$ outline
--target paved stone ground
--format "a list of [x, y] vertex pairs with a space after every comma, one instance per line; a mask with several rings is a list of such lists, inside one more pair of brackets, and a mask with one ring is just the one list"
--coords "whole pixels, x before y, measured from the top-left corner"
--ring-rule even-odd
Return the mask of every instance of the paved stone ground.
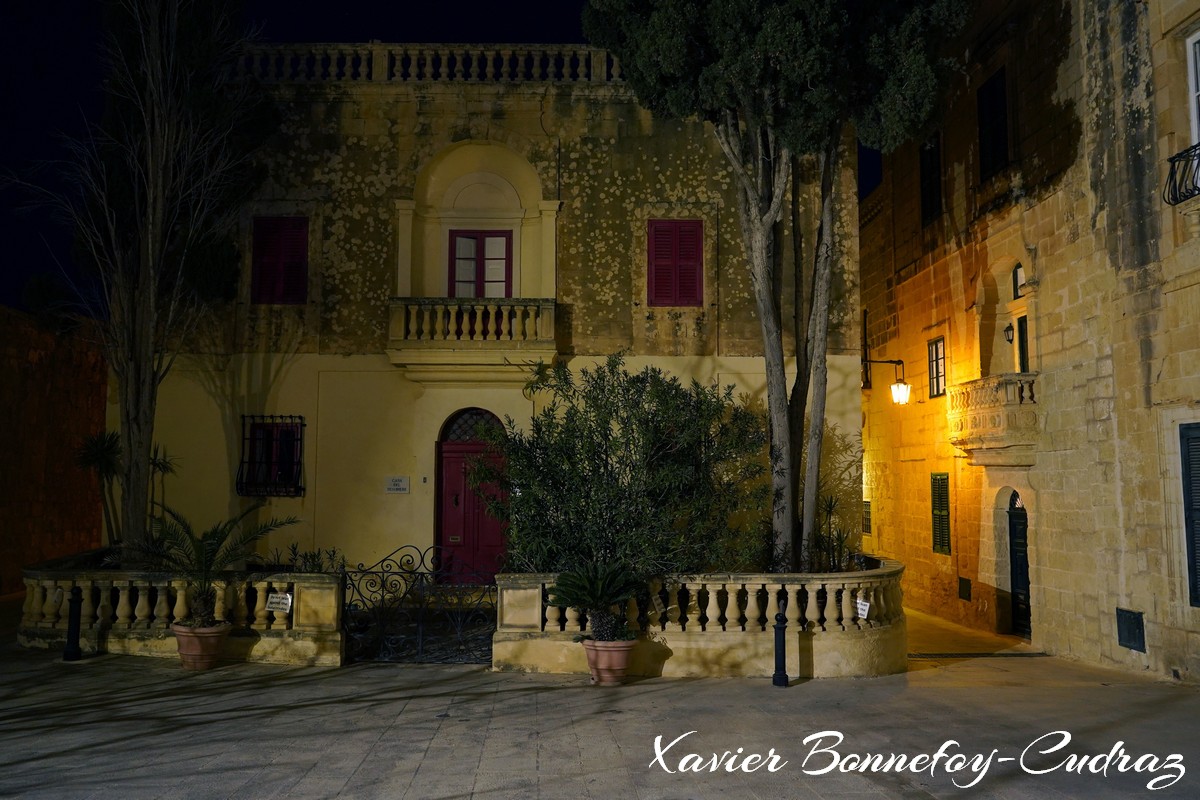
[[[590, 687], [582, 677], [490, 673], [478, 667], [359, 665], [338, 669], [232, 665], [201, 674], [187, 674], [172, 660], [109, 656], [64, 664], [56, 653], [23, 651], [14, 644], [11, 626], [0, 625], [0, 798], [325, 798], [445, 800], [452, 798], [620, 798], [624, 800], [703, 798], [1049, 798], [1200, 797], [1200, 688], [1084, 666], [1035, 654], [1018, 640], [986, 636], [915, 614], [910, 617], [910, 673], [879, 679], [811, 681], [777, 689], [766, 679], [646, 679], [613, 689]], [[1052, 731], [1069, 731], [1072, 741], [1052, 757], [1025, 757], [1026, 769], [1053, 767], [1069, 755], [1107, 754], [1120, 742], [1131, 756], [1180, 754], [1187, 774], [1167, 789], [1148, 791], [1152, 773], [1079, 774], [1061, 768], [1041, 775], [1027, 774], [1020, 759], [1030, 743]], [[856, 754], [933, 754], [950, 739], [949, 753], [996, 755], [974, 788], [955, 788], [974, 779], [974, 773], [936, 771], [809, 774], [829, 765], [834, 755], [811, 752], [803, 739], [821, 731], [839, 731], [846, 739], [834, 748], [843, 766]], [[775, 772], [674, 772], [687, 752], [711, 756], [740, 748], [744, 754], [775, 752], [784, 764]], [[659, 735], [667, 753], [653, 765]]]

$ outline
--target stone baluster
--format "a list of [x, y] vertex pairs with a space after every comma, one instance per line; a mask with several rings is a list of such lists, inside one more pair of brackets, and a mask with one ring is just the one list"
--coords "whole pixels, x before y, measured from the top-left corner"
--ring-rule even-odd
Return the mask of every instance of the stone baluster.
[[144, 581], [135, 581], [134, 585], [137, 595], [137, 600], [134, 611], [135, 620], [132, 626], [137, 629], [148, 629], [150, 626], [151, 608], [150, 601], [150, 586], [148, 582]]
[[[95, 601], [93, 595], [94, 584], [92, 580], [88, 579], [81, 579], [75, 583], [80, 590], [81, 597], [80, 616], [81, 631], [92, 627], [95, 617]], [[68, 588], [68, 600], [70, 591]]]
[[[409, 341], [426, 339], [428, 330], [428, 308], [423, 309], [416, 305], [408, 305], [405, 310], [407, 321], [406, 327], [403, 338]], [[420, 320], [423, 310], [424, 324]]]
[[638, 622], [639, 613], [639, 609], [636, 597], [632, 597], [625, 603], [625, 618], [628, 628], [635, 633], [641, 629]]
[[445, 326], [446, 306], [441, 304], [435, 304], [433, 308], [433, 340], [439, 341], [448, 338], [447, 330]]
[[669, 583], [667, 586], [667, 594], [668, 598], [666, 610], [668, 629], [679, 631], [683, 630], [684, 612], [682, 597], [682, 591], [683, 585], [678, 583]]
[[847, 583], [842, 585], [841, 596], [841, 629], [846, 630], [854, 629], [855, 605], [853, 598], [853, 587]]
[[486, 339], [494, 341], [499, 340], [498, 321], [498, 307], [495, 303], [486, 305], [487, 317], [487, 328], [485, 334]]
[[820, 583], [816, 582], [812, 582], [805, 585], [808, 597], [805, 615], [808, 630], [825, 630], [824, 626], [822, 622], [822, 610], [819, 603], [819, 592], [822, 587]]
[[187, 582], [182, 580], [176, 580], [171, 582], [170, 586], [174, 589], [175, 597], [175, 602], [172, 611], [172, 617], [175, 622], [181, 621], [187, 618], [189, 613]]
[[715, 609], [713, 602], [713, 596], [716, 592], [714, 585], [707, 583], [698, 584], [703, 594], [703, 600], [698, 605], [698, 609], [702, 619], [702, 624], [696, 628], [707, 631], [713, 628], [714, 619], [712, 613]]
[[485, 325], [484, 314], [485, 306], [480, 304], [476, 304], [468, 307], [474, 312], [474, 321], [473, 328], [470, 339], [473, 341], [482, 341], [484, 338], [484, 323]]
[[26, 593], [22, 616], [22, 626], [34, 626], [41, 618], [41, 607], [44, 602], [41, 585], [37, 580], [25, 578]]
[[512, 334], [512, 320], [513, 308], [509, 306], [501, 306], [499, 309], [499, 321], [500, 325], [499, 334], [499, 339], [503, 341], [511, 341], [513, 337]]
[[766, 584], [767, 600], [764, 631], [773, 631], [773, 627], [776, 622], [776, 617], [779, 613], [779, 592], [782, 587], [780, 584]]
[[656, 579], [649, 582], [649, 604], [647, 608], [648, 628], [652, 630], [661, 630], [662, 624], [661, 616], [658, 609], [659, 605], [654, 602], [657, 597], [661, 603], [659, 595], [661, 588], [661, 582]]
[[695, 608], [695, 625], [690, 626], [692, 631], [707, 631], [709, 623], [713, 621], [708, 614], [708, 609], [712, 606], [713, 594], [706, 583], [696, 584], [696, 592], [691, 598], [691, 608]]
[[129, 629], [132, 625], [132, 615], [133, 611], [130, 594], [132, 590], [131, 581], [115, 581], [118, 592], [118, 601], [116, 609], [116, 620], [115, 627], [121, 629]]
[[233, 588], [232, 623], [235, 628], [242, 628], [247, 627], [250, 621], [247, 599], [246, 582], [239, 579], [231, 582]]
[[74, 580], [58, 581], [58, 588], [61, 592], [60, 599], [58, 617], [54, 627], [61, 629], [66, 629], [69, 623], [70, 606], [70, 602], [74, 585]]
[[265, 581], [253, 583], [256, 590], [256, 598], [252, 628], [256, 630], [269, 630], [271, 626], [272, 613], [267, 609], [267, 604], [270, 593], [269, 583]]
[[151, 626], [156, 629], [164, 629], [168, 624], [171, 606], [170, 601], [170, 581], [164, 581], [160, 584], [155, 586], [156, 598]]
[[58, 600], [55, 596], [56, 584], [53, 580], [43, 580], [42, 583], [44, 601], [42, 607], [41, 619], [39, 625], [46, 627], [53, 627], [58, 620], [59, 608], [59, 604]]
[[789, 631], [796, 631], [801, 629], [802, 621], [802, 587], [799, 585], [785, 587], [785, 598], [786, 606], [784, 614]]
[[231, 589], [231, 583], [226, 581], [214, 581], [215, 596], [214, 597], [214, 616], [218, 622], [228, 621], [229, 597]]
[[99, 596], [96, 613], [96, 628], [105, 628], [111, 626], [114, 611], [112, 603], [112, 594], [113, 582], [105, 580], [97, 582]]
[[564, 612], [565, 618], [564, 629], [569, 632], [577, 633], [583, 630], [582, 622], [580, 613], [578, 609], [571, 607], [564, 607]]

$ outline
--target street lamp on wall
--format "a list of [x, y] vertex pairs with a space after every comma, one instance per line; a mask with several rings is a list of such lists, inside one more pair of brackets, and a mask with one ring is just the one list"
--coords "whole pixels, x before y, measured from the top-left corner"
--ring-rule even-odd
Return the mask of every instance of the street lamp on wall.
[[864, 363], [873, 364], [889, 364], [893, 365], [895, 373], [895, 381], [890, 387], [892, 397], [894, 404], [900, 405], [904, 405], [908, 403], [911, 391], [911, 386], [904, 379], [904, 364], [902, 360], [873, 360], [867, 359]]
[[1014, 326], [1010, 323], [1004, 328], [1003, 333], [1004, 337], [1007, 343], [1012, 344], [1014, 340]]

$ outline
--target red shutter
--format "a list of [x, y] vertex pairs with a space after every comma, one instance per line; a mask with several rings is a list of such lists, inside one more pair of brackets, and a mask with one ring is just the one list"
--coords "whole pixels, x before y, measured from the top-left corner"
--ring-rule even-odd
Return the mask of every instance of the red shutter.
[[647, 296], [649, 306], [702, 306], [703, 245], [702, 222], [698, 220], [651, 220], [648, 225], [648, 287]]
[[254, 219], [253, 240], [251, 302], [262, 304], [302, 304], [307, 302], [308, 272], [308, 219], [304, 217], [258, 217]]
[[702, 256], [703, 248], [702, 223], [698, 220], [680, 220], [677, 226], [678, 234], [677, 273], [677, 290], [675, 306], [703, 306], [702, 289]]

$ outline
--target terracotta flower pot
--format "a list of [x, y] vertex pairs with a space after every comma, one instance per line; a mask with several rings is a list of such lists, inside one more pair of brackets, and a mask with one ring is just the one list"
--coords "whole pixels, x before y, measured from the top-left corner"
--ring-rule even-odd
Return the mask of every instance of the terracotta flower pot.
[[581, 642], [585, 649], [591, 674], [591, 682], [596, 685], [607, 686], [620, 685], [625, 677], [632, 649], [636, 640], [610, 641], [598, 641], [586, 639]]
[[171, 629], [175, 635], [183, 668], [191, 670], [206, 670], [212, 668], [219, 659], [223, 643], [231, 629], [231, 625], [225, 623], [212, 627], [192, 627], [184, 625], [172, 624]]

